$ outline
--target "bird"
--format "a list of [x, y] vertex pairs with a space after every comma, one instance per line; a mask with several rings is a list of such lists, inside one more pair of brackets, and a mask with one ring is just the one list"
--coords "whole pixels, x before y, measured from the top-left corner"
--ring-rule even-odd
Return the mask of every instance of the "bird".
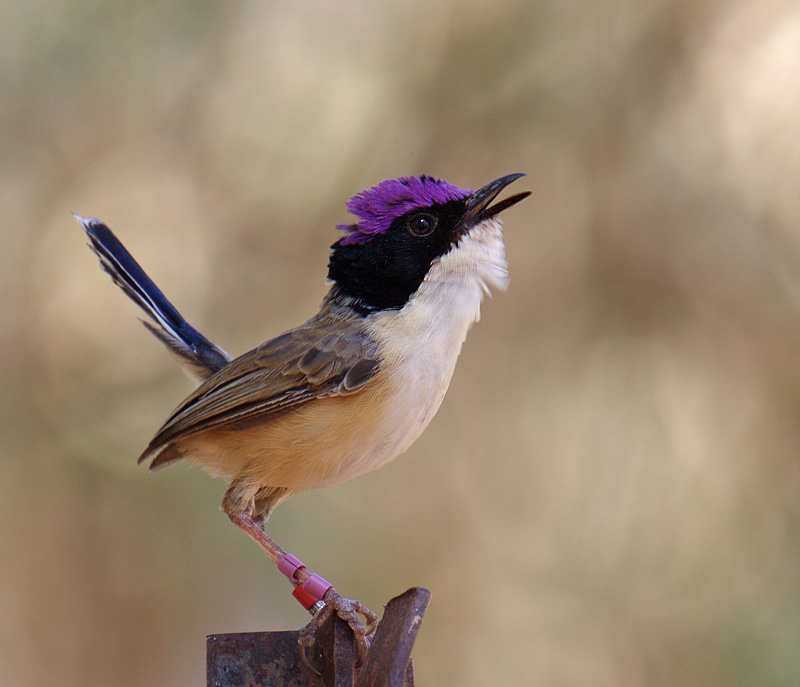
[[352, 627], [362, 658], [377, 624], [377, 616], [357, 600], [341, 596], [332, 585], [278, 545], [263, 528], [275, 506], [294, 494], [342, 482], [384, 465], [409, 448], [433, 418], [443, 400], [468, 330], [479, 319], [481, 302], [491, 289], [506, 290], [508, 274], [500, 213], [530, 195], [528, 190], [492, 204], [505, 187], [525, 175], [517, 173], [500, 177], [473, 192], [427, 174], [386, 180], [354, 195], [345, 206], [357, 221], [336, 225], [343, 236], [332, 245], [327, 274], [330, 286], [318, 312], [305, 322], [235, 358], [191, 327], [107, 226], [98, 219], [76, 215], [103, 270], [148, 316], [142, 322], [164, 345], [197, 387], [169, 416], [138, 459], [154, 471], [186, 458], [229, 482], [221, 507], [232, 522], [254, 540], [292, 583], [294, 596], [314, 616], [300, 634], [300, 645], [312, 646], [317, 629], [334, 612]]

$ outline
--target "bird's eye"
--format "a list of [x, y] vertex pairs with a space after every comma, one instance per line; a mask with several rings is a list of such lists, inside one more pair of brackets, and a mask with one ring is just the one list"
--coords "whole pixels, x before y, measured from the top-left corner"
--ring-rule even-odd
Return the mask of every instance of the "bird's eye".
[[410, 234], [417, 237], [422, 237], [430, 235], [434, 230], [436, 226], [436, 219], [434, 216], [427, 214], [416, 214], [407, 221], [407, 228]]

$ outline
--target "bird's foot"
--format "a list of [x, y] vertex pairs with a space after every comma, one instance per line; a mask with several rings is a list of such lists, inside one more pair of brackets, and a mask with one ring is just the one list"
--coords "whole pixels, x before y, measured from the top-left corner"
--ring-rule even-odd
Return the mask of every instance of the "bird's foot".
[[342, 596], [331, 586], [325, 593], [323, 598], [324, 604], [315, 614], [313, 619], [300, 632], [299, 641], [304, 661], [308, 664], [305, 651], [314, 645], [317, 632], [334, 612], [349, 625], [354, 634], [357, 657], [357, 664], [362, 664], [378, 623], [378, 616], [359, 601]]
[[378, 616], [359, 601], [341, 596], [328, 581], [315, 573], [309, 573], [305, 565], [292, 554], [283, 553], [277, 564], [278, 569], [296, 586], [292, 594], [314, 617], [311, 622], [301, 630], [298, 641], [303, 662], [315, 672], [307, 657], [306, 650], [314, 645], [317, 632], [331, 616], [334, 612], [349, 625], [354, 634], [358, 665], [363, 662], [378, 623]]

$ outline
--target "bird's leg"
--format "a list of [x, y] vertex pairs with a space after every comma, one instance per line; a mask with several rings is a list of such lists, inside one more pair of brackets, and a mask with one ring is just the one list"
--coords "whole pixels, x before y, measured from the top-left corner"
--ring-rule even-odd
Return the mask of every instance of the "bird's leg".
[[[257, 543], [295, 587], [292, 595], [314, 616], [310, 623], [301, 630], [299, 643], [303, 651], [314, 644], [315, 636], [318, 630], [334, 611], [350, 626], [354, 634], [359, 662], [363, 661], [371, 639], [378, 622], [378, 616], [358, 601], [343, 597], [323, 578], [315, 573], [310, 573], [304, 564], [294, 556], [285, 552], [264, 530], [259, 521], [246, 511], [230, 512], [226, 511], [232, 522], [241, 529]], [[308, 662], [303, 652], [304, 661]], [[358, 616], [363, 616], [365, 622]]]
[[273, 562], [278, 565], [281, 559], [287, 555], [285, 551], [270, 537], [266, 533], [261, 523], [246, 512], [227, 512], [228, 516], [233, 523], [242, 530], [261, 547]]

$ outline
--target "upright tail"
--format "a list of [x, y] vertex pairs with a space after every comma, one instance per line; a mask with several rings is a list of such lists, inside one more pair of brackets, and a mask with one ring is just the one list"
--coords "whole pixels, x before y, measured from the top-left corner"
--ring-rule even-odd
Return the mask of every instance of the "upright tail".
[[166, 346], [185, 372], [199, 384], [226, 365], [232, 359], [225, 351], [212, 343], [187, 323], [181, 315], [148, 276], [123, 245], [106, 225], [97, 219], [74, 215], [90, 239], [90, 247], [99, 258], [102, 269], [109, 274], [115, 283], [145, 312], [152, 322], [140, 320]]

